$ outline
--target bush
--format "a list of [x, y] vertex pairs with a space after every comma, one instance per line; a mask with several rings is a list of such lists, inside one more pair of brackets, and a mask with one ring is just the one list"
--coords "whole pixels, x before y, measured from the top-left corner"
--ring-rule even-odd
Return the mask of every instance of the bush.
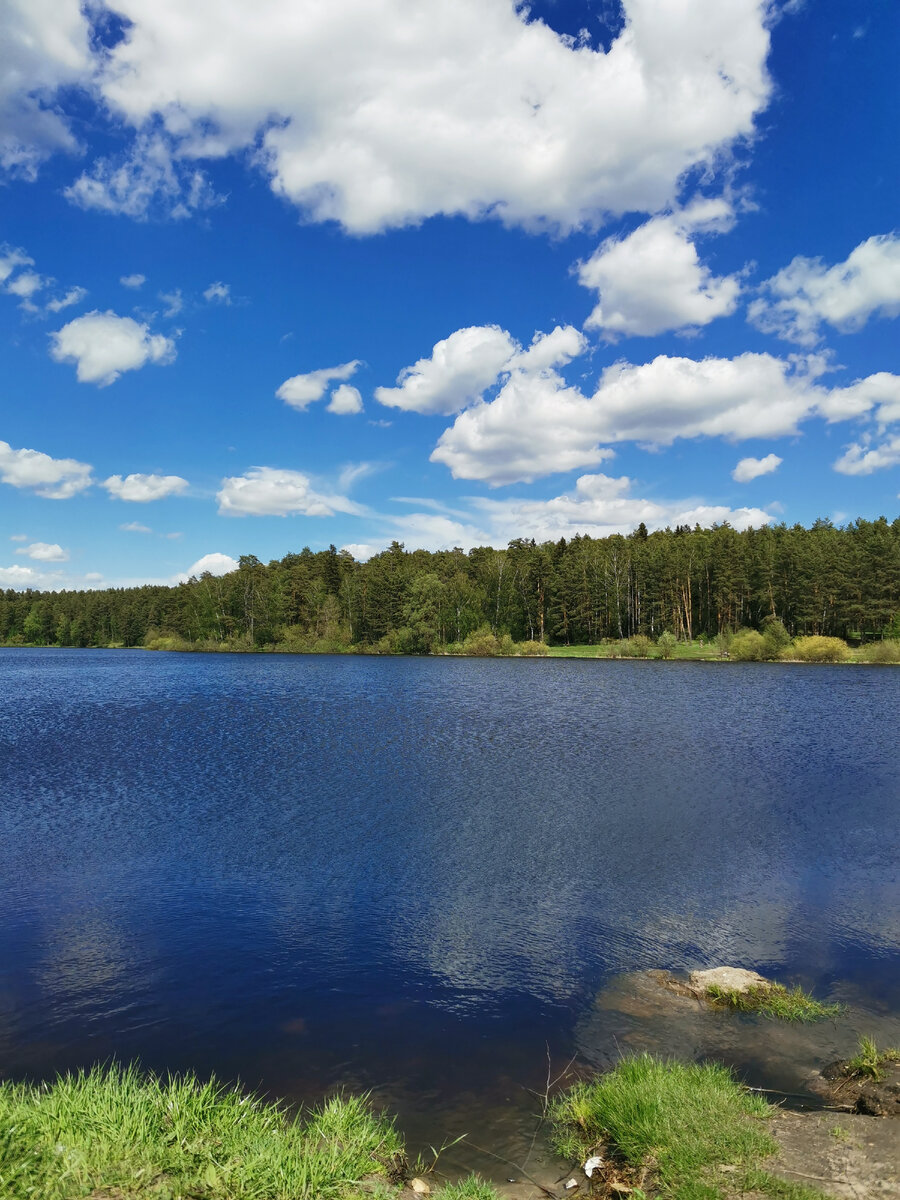
[[464, 655], [477, 656], [495, 656], [501, 653], [501, 643], [488, 626], [484, 625], [466, 636], [461, 647], [461, 651]]
[[766, 657], [770, 659], [777, 659], [783, 650], [790, 645], [791, 637], [782, 621], [775, 617], [769, 617], [763, 622], [762, 632], [766, 642]]
[[804, 662], [835, 663], [848, 661], [850, 652], [846, 642], [839, 638], [822, 636], [809, 636], [796, 639], [793, 644], [785, 653], [787, 657], [794, 658]]
[[657, 641], [657, 649], [660, 657], [664, 659], [669, 659], [673, 657], [677, 644], [677, 640], [673, 634], [668, 631], [664, 631], [659, 637]]
[[738, 661], [763, 661], [769, 657], [769, 647], [764, 636], [755, 630], [740, 629], [731, 640], [729, 652], [730, 657]]
[[526, 640], [515, 645], [515, 654], [522, 656], [546, 656], [548, 653], [548, 649], [545, 643], [537, 640]]
[[192, 644], [175, 632], [168, 630], [149, 629], [144, 640], [144, 647], [149, 650], [176, 651], [188, 651], [192, 649]]
[[637, 634], [629, 638], [624, 640], [619, 643], [618, 648], [619, 655], [623, 657], [636, 658], [649, 658], [651, 653], [652, 644], [648, 636]]
[[871, 643], [861, 648], [859, 655], [860, 661], [867, 663], [892, 664], [900, 663], [900, 641], [892, 639], [885, 640]]

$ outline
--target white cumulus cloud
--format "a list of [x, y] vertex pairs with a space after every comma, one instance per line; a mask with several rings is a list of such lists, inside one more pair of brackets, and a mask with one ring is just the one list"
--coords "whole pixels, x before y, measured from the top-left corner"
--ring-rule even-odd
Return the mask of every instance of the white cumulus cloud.
[[69, 560], [69, 553], [58, 544], [50, 544], [42, 542], [36, 542], [15, 551], [16, 555], [22, 555], [39, 562], [64, 562]]
[[129, 317], [121, 317], [110, 311], [102, 313], [96, 310], [75, 319], [51, 335], [51, 355], [57, 362], [75, 362], [78, 381], [106, 386], [115, 381], [123, 371], [138, 369], [149, 363], [164, 364], [172, 361], [176, 354], [175, 343], [171, 338], [151, 333], [146, 323], [140, 323]]
[[151, 533], [152, 529], [144, 524], [137, 522], [127, 522], [129, 523], [120, 524], [119, 529], [123, 531], [143, 533]]
[[222, 576], [239, 569], [239, 563], [232, 557], [220, 552], [214, 552], [204, 555], [199, 559], [184, 573], [176, 578], [178, 582], [185, 582], [192, 577], [197, 578], [207, 573], [214, 576]]
[[485, 390], [494, 384], [518, 347], [508, 332], [495, 325], [462, 328], [434, 345], [431, 356], [401, 370], [397, 380], [399, 386], [394, 388], [378, 387], [375, 392], [376, 399], [384, 405], [425, 414], [451, 414], [459, 411], [480, 397]]
[[340, 384], [332, 393], [326, 410], [339, 415], [350, 415], [359, 413], [363, 411], [363, 405], [361, 395], [357, 388], [348, 384]]
[[33, 266], [34, 261], [22, 249], [3, 244], [0, 248], [0, 284], [5, 284], [13, 273], [20, 268]]
[[176, 475], [164, 475], [132, 473], [124, 478], [120, 475], [112, 475], [102, 482], [102, 486], [115, 498], [126, 501], [143, 503], [157, 500], [183, 492], [189, 485], [187, 480]]
[[217, 496], [220, 514], [236, 516], [250, 515], [265, 516], [286, 516], [294, 514], [324, 517], [332, 516], [337, 512], [360, 515], [366, 510], [344, 496], [324, 493], [314, 490], [310, 477], [298, 471], [267, 467], [254, 467], [241, 476], [224, 478]]
[[732, 209], [725, 200], [704, 200], [679, 213], [655, 217], [624, 238], [608, 238], [588, 260], [579, 264], [578, 277], [582, 285], [598, 292], [600, 301], [587, 319], [586, 327], [599, 329], [609, 341], [624, 335], [653, 336], [667, 331], [697, 328], [734, 311], [741, 287], [736, 275], [717, 277], [701, 262], [693, 238], [700, 232], [719, 232], [731, 227]]
[[774, 472], [781, 464], [783, 459], [773, 453], [771, 453], [762, 458], [747, 457], [740, 460], [732, 472], [732, 478], [737, 482], [749, 482], [757, 478]]
[[10, 0], [17, 45], [12, 102], [32, 114], [32, 137], [23, 111], [10, 151], [11, 161], [74, 142], [62, 119], [33, 99], [35, 83], [51, 91], [65, 81], [91, 83], [112, 112], [137, 131], [133, 147], [121, 162], [98, 162], [74, 184], [70, 194], [78, 203], [143, 216], [156, 193], [174, 214], [192, 207], [190, 163], [249, 151], [274, 188], [315, 220], [336, 220], [357, 233], [405, 225], [440, 213], [496, 217], [510, 224], [548, 223], [565, 229], [610, 213], [660, 210], [673, 201], [686, 170], [713, 166], [726, 147], [754, 132], [754, 118], [768, 103], [769, 4], [756, 0], [691, 0], [623, 0], [624, 24], [606, 52], [562, 36], [508, 0], [425, 0], [411, 8], [406, 0], [333, 0], [328, 5], [259, 0], [252, 6], [208, 0], [117, 0], [116, 10], [128, 23], [127, 35], [110, 50], [87, 54], [88, 18], [72, 0]]
[[14, 176], [33, 180], [41, 163], [54, 151], [74, 152], [78, 142], [54, 102], [57, 90], [65, 85], [87, 81], [92, 68], [89, 44], [89, 30], [82, 3], [78, 0], [8, 0], [0, 6], [0, 41], [4, 65], [0, 73], [0, 168]]
[[140, 289], [146, 281], [146, 276], [140, 273], [133, 273], [120, 277], [120, 284], [125, 287], [134, 290]]
[[13, 449], [6, 441], [0, 441], [0, 481], [15, 487], [32, 490], [42, 497], [53, 499], [66, 499], [91, 486], [91, 466], [73, 459], [55, 459], [44, 453], [31, 449]]
[[513, 373], [493, 401], [468, 408], [440, 438], [431, 460], [446, 464], [457, 478], [481, 479], [495, 485], [530, 480], [542, 475], [597, 464], [612, 455], [608, 446], [625, 440], [664, 446], [679, 438], [706, 436], [739, 440], [752, 437], [776, 437], [795, 432], [799, 421], [810, 414], [826, 392], [815, 384], [814, 376], [768, 354], [744, 354], [733, 359], [707, 358], [700, 360], [662, 355], [641, 366], [620, 361], [604, 370], [595, 393], [588, 397], [550, 370], [539, 374]]
[[813, 345], [819, 340], [823, 322], [843, 332], [851, 332], [862, 327], [871, 316], [896, 317], [900, 312], [900, 235], [891, 233], [871, 237], [856, 247], [844, 262], [829, 267], [819, 258], [798, 257], [761, 286], [765, 294], [753, 302], [748, 310], [749, 319], [762, 330], [804, 345]]
[[352, 377], [361, 364], [359, 360], [353, 360], [334, 367], [323, 368], [291, 377], [279, 386], [275, 394], [286, 403], [302, 412], [312, 403], [321, 400], [329, 386], [333, 382], [346, 380]]
[[0, 585], [11, 588], [39, 587], [40, 577], [33, 568], [16, 565], [8, 567], [0, 567]]
[[833, 465], [835, 470], [846, 475], [867, 475], [879, 470], [893, 467], [900, 464], [900, 435], [892, 435], [874, 446], [868, 438], [861, 443], [852, 443], [846, 448], [845, 452]]

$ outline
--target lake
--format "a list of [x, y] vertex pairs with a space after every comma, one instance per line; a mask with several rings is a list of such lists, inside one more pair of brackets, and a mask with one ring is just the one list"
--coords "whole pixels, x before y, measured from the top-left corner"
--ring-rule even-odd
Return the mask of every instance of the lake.
[[[366, 1088], [397, 1113], [415, 1148], [466, 1131], [476, 1143], [519, 1163], [532, 1137], [549, 1055], [554, 1073], [570, 1061], [601, 1067], [632, 1046], [725, 1057], [751, 1081], [801, 1091], [808, 1068], [853, 1049], [859, 1031], [900, 1043], [900, 938], [897, 885], [900, 670], [889, 668], [568, 660], [243, 656], [13, 649], [0, 651], [0, 1076], [37, 1078], [110, 1057], [139, 1060], [148, 1068], [211, 1071], [297, 1102], [339, 1087]], [[684, 969], [722, 963], [745, 965], [851, 1004], [848, 1017], [790, 1036], [752, 1018], [657, 1008], [645, 982], [620, 977], [652, 968]], [[512, 1175], [516, 1173], [466, 1145], [450, 1152], [449, 1162]]]

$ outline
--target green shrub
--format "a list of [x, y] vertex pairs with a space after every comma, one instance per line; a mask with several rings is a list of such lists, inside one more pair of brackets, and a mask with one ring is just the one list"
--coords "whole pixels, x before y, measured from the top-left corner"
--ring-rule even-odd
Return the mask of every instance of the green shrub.
[[791, 644], [791, 637], [782, 621], [774, 616], [765, 619], [762, 626], [762, 633], [766, 643], [766, 659], [777, 659], [783, 650]]
[[659, 656], [664, 659], [669, 659], [673, 657], [677, 646], [677, 640], [673, 634], [669, 631], [664, 631], [657, 640], [657, 649]]
[[194, 648], [192, 644], [175, 632], [168, 630], [160, 630], [150, 628], [144, 640], [144, 647], [149, 650], [172, 651], [188, 651]]
[[487, 624], [467, 635], [462, 644], [462, 654], [474, 656], [495, 656], [501, 653], [501, 643]]
[[900, 641], [892, 639], [885, 639], [867, 645], [861, 648], [858, 655], [860, 661], [868, 663], [889, 664], [900, 663]]
[[738, 661], [764, 661], [769, 657], [768, 646], [765, 637], [757, 631], [748, 629], [740, 629], [731, 640], [729, 651], [730, 657]]
[[527, 640], [516, 644], [515, 649], [515, 654], [522, 656], [546, 656], [548, 653], [548, 648], [546, 644], [537, 640]]
[[633, 658], [650, 658], [652, 646], [650, 638], [642, 634], [636, 634], [630, 638], [619, 641], [618, 648], [619, 656]]
[[849, 646], [840, 638], [817, 635], [797, 638], [792, 646], [785, 651], [786, 656], [806, 662], [835, 663], [847, 661], [850, 655]]

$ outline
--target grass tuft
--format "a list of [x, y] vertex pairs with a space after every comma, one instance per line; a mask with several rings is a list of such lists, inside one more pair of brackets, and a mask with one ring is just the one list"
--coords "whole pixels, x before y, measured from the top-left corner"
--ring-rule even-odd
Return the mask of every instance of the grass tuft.
[[209, 1200], [313, 1200], [363, 1195], [359, 1181], [384, 1171], [384, 1165], [404, 1150], [392, 1123], [373, 1113], [364, 1099], [334, 1098], [312, 1112], [305, 1121], [290, 1118], [281, 1107], [213, 1081], [201, 1082], [192, 1075], [159, 1079], [129, 1067], [112, 1066], [60, 1077], [53, 1085], [0, 1084], [0, 1195], [6, 1200], [70, 1200], [93, 1195], [121, 1196], [122, 1200], [180, 1200], [187, 1197]]
[[762, 984], [742, 991], [713, 985], [707, 988], [706, 997], [716, 1005], [746, 1012], [754, 1012], [767, 1017], [796, 1022], [812, 1022], [839, 1015], [844, 1011], [844, 1006], [836, 1003], [825, 1004], [817, 1000], [798, 986], [789, 989], [779, 984]]
[[846, 1074], [857, 1077], [868, 1077], [877, 1082], [883, 1081], [884, 1075], [883, 1067], [888, 1063], [895, 1062], [900, 1062], [900, 1050], [893, 1048], [888, 1048], [883, 1051], [879, 1051], [875, 1042], [872, 1038], [863, 1035], [859, 1040], [859, 1053], [847, 1061], [844, 1067]]
[[771, 1111], [765, 1101], [742, 1088], [727, 1069], [715, 1063], [685, 1064], [644, 1054], [621, 1062], [613, 1071], [593, 1081], [578, 1083], [554, 1102], [551, 1109], [555, 1146], [564, 1157], [579, 1158], [601, 1145], [627, 1167], [653, 1170], [659, 1195], [681, 1199], [723, 1196], [716, 1168], [722, 1165], [752, 1166], [775, 1151], [776, 1144], [761, 1122]]
[[476, 1175], [471, 1175], [465, 1179], [445, 1185], [436, 1195], [436, 1200], [501, 1200], [494, 1187]]

